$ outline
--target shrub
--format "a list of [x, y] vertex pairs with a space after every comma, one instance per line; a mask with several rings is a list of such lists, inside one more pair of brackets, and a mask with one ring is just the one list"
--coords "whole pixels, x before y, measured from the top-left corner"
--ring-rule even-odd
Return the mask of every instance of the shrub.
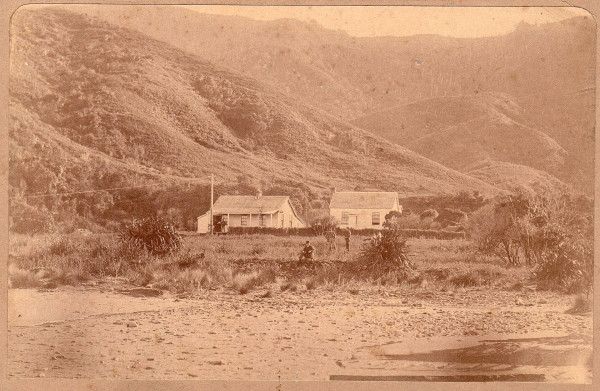
[[154, 254], [165, 254], [171, 252], [180, 248], [181, 244], [181, 236], [175, 229], [173, 223], [168, 222], [158, 217], [152, 217], [141, 220], [135, 220], [124, 228], [120, 234], [120, 240], [129, 247], [138, 248], [143, 248]]
[[385, 228], [380, 232], [373, 235], [363, 247], [359, 255], [358, 266], [360, 271], [366, 271], [368, 274], [380, 276], [394, 271], [408, 271], [413, 269], [413, 265], [409, 260], [407, 255], [408, 251], [408, 247], [400, 229], [394, 227], [390, 228]]
[[55, 223], [51, 214], [44, 208], [38, 208], [28, 205], [24, 201], [20, 201], [11, 202], [9, 211], [10, 215], [10, 226], [11, 232], [26, 234], [46, 233], [54, 231]]
[[385, 220], [382, 226], [385, 228], [391, 228], [395, 226], [399, 223], [399, 221], [403, 216], [401, 212], [397, 211], [390, 211], [389, 213], [385, 215], [384, 220]]
[[531, 198], [521, 195], [498, 199], [472, 216], [469, 222], [469, 234], [477, 244], [479, 251], [498, 256], [510, 265], [518, 265], [524, 260], [529, 266], [535, 266], [535, 275], [541, 287], [564, 290], [570, 292], [586, 290], [588, 296], [592, 288], [593, 278], [593, 206], [585, 200], [573, 199], [569, 196], [545, 198]]
[[439, 215], [439, 213], [434, 209], [428, 209], [426, 210], [420, 214], [420, 218], [423, 219], [436, 219]]
[[516, 266], [520, 264], [523, 258], [522, 237], [519, 230], [519, 222], [521, 218], [527, 214], [528, 205], [529, 201], [522, 195], [505, 197], [498, 199], [492, 204], [487, 205], [472, 215], [469, 221], [468, 229], [469, 235], [475, 242], [479, 251], [485, 254], [492, 254], [500, 258], [508, 265]]
[[567, 239], [561, 241], [555, 245], [549, 246], [539, 257], [539, 262], [535, 270], [535, 275], [542, 287], [549, 288], [557, 288], [571, 293], [585, 291], [589, 294], [592, 286], [593, 272], [593, 248], [591, 243], [587, 243], [575, 242]]

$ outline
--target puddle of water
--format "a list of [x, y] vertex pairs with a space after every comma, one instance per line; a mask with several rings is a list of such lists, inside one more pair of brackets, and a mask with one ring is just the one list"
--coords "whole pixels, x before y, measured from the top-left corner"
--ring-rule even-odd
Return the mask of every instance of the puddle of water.
[[[374, 346], [363, 347], [364, 351], [385, 363], [387, 372], [396, 367], [396, 374], [387, 380], [408, 381], [543, 381], [584, 383], [591, 382], [593, 353], [592, 351], [592, 335], [574, 335], [552, 336], [542, 334], [535, 336], [514, 336], [514, 338], [483, 337], [452, 339], [439, 338], [428, 341], [410, 341]], [[374, 374], [358, 380], [375, 380], [380, 378], [383, 374]], [[342, 380], [338, 376], [334, 380]]]
[[414, 375], [380, 376], [376, 375], [331, 375], [329, 380], [336, 381], [410, 381], [439, 382], [488, 382], [497, 381], [520, 382], [540, 382], [545, 380], [545, 374], [507, 374], [505, 375], [452, 375], [446, 376], [442, 375], [438, 376]]
[[581, 365], [592, 366], [592, 353], [591, 340], [589, 345], [583, 345], [571, 342], [571, 340], [581, 341], [581, 337], [572, 338], [568, 337], [558, 338], [544, 338], [521, 340], [511, 340], [488, 342], [484, 342], [478, 345], [464, 348], [435, 350], [424, 353], [400, 354], [384, 354], [385, 359], [398, 360], [434, 362], [475, 363], [545, 366], [576, 366]]

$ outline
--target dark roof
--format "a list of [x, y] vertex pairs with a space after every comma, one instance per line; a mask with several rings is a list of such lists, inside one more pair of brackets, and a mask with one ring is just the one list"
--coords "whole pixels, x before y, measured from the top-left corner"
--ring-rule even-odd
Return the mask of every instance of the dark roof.
[[330, 203], [330, 208], [341, 209], [391, 209], [393, 208], [398, 197], [397, 193], [393, 192], [335, 192], [332, 197]]
[[255, 196], [251, 196], [223, 195], [225, 196], [220, 196], [213, 206], [213, 214], [256, 214], [260, 213], [267, 214], [271, 214], [281, 210], [286, 202], [289, 202], [289, 196], [262, 196], [258, 198]]

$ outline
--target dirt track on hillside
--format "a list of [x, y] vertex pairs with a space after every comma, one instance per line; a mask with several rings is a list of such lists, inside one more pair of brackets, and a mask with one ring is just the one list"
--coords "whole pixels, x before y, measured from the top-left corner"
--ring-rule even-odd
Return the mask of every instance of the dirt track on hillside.
[[167, 294], [156, 297], [134, 297], [119, 292], [119, 287], [66, 288], [44, 292], [22, 289], [9, 291], [9, 354], [8, 373], [11, 378], [35, 377], [161, 379], [326, 380], [342, 376], [401, 376], [541, 374], [546, 382], [589, 382], [591, 378], [592, 317], [564, 314], [573, 298], [544, 292], [520, 292], [473, 290], [451, 293], [376, 288], [352, 293], [322, 290], [293, 292], [275, 292], [271, 298], [260, 297], [264, 290], [241, 295], [224, 291], [208, 291], [194, 298], [180, 298]]

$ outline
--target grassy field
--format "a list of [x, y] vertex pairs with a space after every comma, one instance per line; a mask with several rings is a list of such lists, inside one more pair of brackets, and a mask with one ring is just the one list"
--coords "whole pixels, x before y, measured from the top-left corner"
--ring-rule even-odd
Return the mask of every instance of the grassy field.
[[464, 240], [408, 239], [409, 257], [416, 267], [410, 275], [389, 274], [375, 277], [358, 275], [347, 268], [359, 258], [361, 247], [367, 237], [352, 237], [350, 252], [346, 251], [343, 239], [338, 237], [337, 250], [328, 251], [324, 237], [309, 238], [316, 249], [316, 260], [331, 263], [313, 268], [301, 268], [295, 263], [306, 237], [287, 237], [263, 235], [219, 236], [208, 237], [191, 234], [184, 235], [183, 248], [176, 253], [163, 256], [155, 256], [143, 251], [129, 249], [122, 246], [115, 235], [73, 235], [10, 236], [9, 270], [10, 286], [14, 288], [39, 287], [53, 288], [62, 285], [75, 285], [91, 281], [116, 279], [132, 286], [145, 286], [174, 292], [191, 294], [206, 289], [227, 289], [244, 294], [256, 289], [265, 289], [265, 296], [284, 290], [340, 289], [351, 290], [367, 286], [414, 286], [427, 289], [449, 291], [476, 286], [483, 286], [496, 289], [511, 289], [526, 284], [531, 272], [528, 268], [506, 268], [494, 259], [476, 254], [470, 242]]

